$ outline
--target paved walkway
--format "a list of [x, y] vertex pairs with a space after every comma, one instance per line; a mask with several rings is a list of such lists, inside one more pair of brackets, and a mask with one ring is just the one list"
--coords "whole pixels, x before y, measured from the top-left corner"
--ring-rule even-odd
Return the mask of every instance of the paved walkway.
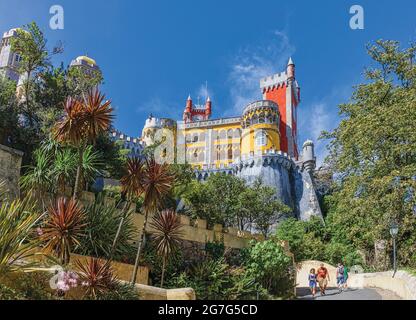
[[317, 295], [313, 298], [308, 288], [297, 288], [297, 293], [298, 299], [303, 300], [401, 300], [398, 296], [393, 293], [389, 291], [378, 289], [371, 289], [367, 288], [361, 289], [354, 289], [350, 288], [340, 293], [337, 288], [330, 288], [326, 290], [326, 296], [321, 296], [318, 289]]

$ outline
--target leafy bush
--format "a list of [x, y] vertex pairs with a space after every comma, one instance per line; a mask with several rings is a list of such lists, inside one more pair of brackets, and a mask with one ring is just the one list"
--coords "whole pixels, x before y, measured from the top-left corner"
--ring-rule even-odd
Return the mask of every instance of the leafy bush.
[[357, 251], [353, 247], [353, 246], [335, 242], [331, 242], [326, 245], [325, 252], [326, 261], [327, 261], [333, 265], [335, 265], [340, 262], [343, 262], [346, 266], [361, 265], [363, 264], [362, 258]]
[[[110, 206], [98, 203], [94, 203], [85, 207], [85, 219], [86, 226], [84, 231], [85, 236], [81, 237], [79, 245], [76, 247], [75, 252], [80, 254], [103, 258], [108, 258], [123, 214], [114, 206]], [[120, 232], [114, 252], [114, 259], [124, 262], [134, 255], [135, 248], [132, 243], [136, 238], [136, 231], [132, 219], [132, 212], [128, 212], [125, 216]]]
[[59, 298], [54, 295], [49, 286], [49, 281], [51, 277], [51, 274], [43, 272], [31, 272], [27, 273], [19, 272], [10, 277], [5, 278], [3, 283], [0, 284], [0, 300], [55, 300]]
[[315, 260], [325, 260], [325, 247], [322, 239], [325, 235], [324, 227], [321, 221], [317, 219], [313, 219], [309, 222], [300, 221], [293, 218], [291, 218], [282, 222], [276, 230], [276, 239], [288, 241], [290, 250], [294, 255], [296, 261], [300, 261], [312, 259]]
[[215, 260], [209, 258], [193, 266], [188, 270], [171, 279], [170, 284], [173, 287], [191, 287], [195, 290], [197, 299], [204, 300], [230, 300], [255, 299], [258, 297], [266, 297], [268, 293], [257, 284], [255, 279], [242, 268], [232, 268], [221, 259]]
[[294, 267], [292, 258], [285, 253], [283, 248], [280, 243], [274, 240], [269, 240], [261, 242], [253, 243], [246, 263], [247, 272], [271, 294], [283, 297], [287, 297], [291, 295], [293, 291], [294, 281]]
[[97, 296], [97, 300], [139, 300], [139, 296], [135, 288], [128, 284], [119, 283], [114, 285], [112, 289], [103, 293], [98, 294]]
[[25, 296], [19, 292], [5, 285], [0, 283], [0, 300], [25, 300]]

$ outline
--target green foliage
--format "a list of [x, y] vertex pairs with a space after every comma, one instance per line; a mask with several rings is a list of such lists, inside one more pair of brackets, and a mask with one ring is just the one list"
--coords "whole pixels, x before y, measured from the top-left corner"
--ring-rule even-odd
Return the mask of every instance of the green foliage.
[[13, 281], [12, 288], [18, 292], [18, 295], [23, 295], [24, 299], [31, 300], [56, 300], [57, 298], [53, 293], [49, 286], [49, 282], [51, 278], [51, 274], [44, 272], [31, 272], [29, 273], [20, 273]]
[[205, 183], [200, 183], [196, 181], [191, 182], [190, 190], [183, 196], [190, 208], [192, 218], [198, 218], [205, 219], [210, 226], [217, 223], [227, 226], [236, 226], [241, 230], [249, 230], [254, 227], [261, 231], [266, 236], [268, 236], [272, 225], [276, 222], [281, 215], [290, 212], [289, 208], [276, 199], [274, 188], [269, 187], [262, 184], [261, 180], [257, 180], [252, 186], [247, 186], [243, 180], [234, 176], [222, 174], [214, 174], [209, 177]]
[[[46, 192], [63, 193], [65, 186], [72, 185], [75, 183], [75, 177], [77, 169], [77, 151], [70, 147], [63, 147], [52, 140], [45, 140], [39, 149], [35, 150], [33, 154], [34, 158], [34, 164], [25, 167], [25, 173], [21, 178], [21, 187], [26, 191], [31, 191], [35, 190], [43, 194]], [[85, 184], [92, 182], [96, 176], [100, 174], [103, 167], [103, 163], [101, 159], [101, 154], [93, 150], [93, 146], [88, 146], [83, 150], [82, 169], [82, 177]]]
[[9, 287], [1, 283], [0, 284], [0, 300], [25, 300], [25, 296], [16, 290]]
[[[414, 128], [416, 117], [416, 67], [413, 62], [415, 58], [416, 45], [412, 44], [403, 50], [396, 41], [377, 41], [374, 45], [368, 46], [368, 53], [375, 63], [375, 67], [366, 70], [366, 82], [355, 87], [351, 102], [339, 106], [342, 122], [333, 132], [323, 134], [324, 138], [330, 139], [328, 164], [337, 175], [337, 180], [333, 194], [326, 199], [326, 204], [330, 204], [328, 216], [329, 229], [335, 241], [349, 244], [362, 250], [367, 256], [371, 256], [376, 241], [382, 239], [391, 239], [388, 230], [391, 220], [397, 220], [401, 228], [398, 236], [399, 258], [402, 264], [409, 264], [412, 260], [416, 219], [413, 211], [416, 203], [415, 195], [416, 181], [414, 177], [416, 170], [416, 132]], [[369, 264], [374, 263], [368, 259]]]
[[268, 240], [261, 242], [253, 243], [247, 260], [245, 264], [247, 269], [248, 274], [252, 276], [259, 283], [271, 294], [285, 297], [289, 295], [290, 296], [293, 291], [294, 281], [294, 274], [295, 272], [292, 258], [285, 253], [283, 248], [280, 243], [274, 240]]
[[33, 239], [33, 231], [39, 220], [40, 216], [36, 211], [31, 199], [27, 198], [22, 200], [15, 200], [11, 202], [7, 201], [3, 201], [0, 205], [0, 278], [7, 275], [12, 272], [23, 270], [31, 265], [22, 265], [20, 261], [33, 256], [33, 250], [39, 243]]
[[[116, 235], [123, 213], [115, 207], [95, 202], [97, 203], [88, 205], [85, 209], [86, 226], [84, 231], [85, 236], [80, 239], [80, 244], [75, 248], [75, 252], [83, 255], [87, 255], [100, 258], [108, 258], [110, 254], [114, 239]], [[129, 211], [124, 215], [124, 220], [117, 242], [114, 252], [113, 259], [120, 261], [126, 261], [134, 254], [135, 248], [132, 243], [137, 237], [135, 228], [132, 219], [133, 212]]]
[[212, 242], [208, 241], [205, 245], [205, 250], [209, 257], [210, 257], [215, 260], [217, 260], [224, 256], [225, 252], [225, 246], [223, 242], [217, 241]]
[[115, 284], [111, 290], [101, 293], [97, 295], [97, 300], [139, 300], [139, 297], [137, 292], [136, 289], [129, 284], [117, 283], [119, 284]]
[[184, 272], [175, 277], [171, 282], [171, 287], [192, 287], [196, 293], [197, 299], [202, 300], [229, 300], [256, 299], [257, 295], [264, 297], [268, 295], [256, 284], [256, 280], [241, 268], [232, 268], [222, 259], [217, 260], [207, 259], [190, 268], [189, 272]]
[[262, 233], [265, 237], [269, 236], [272, 225], [277, 222], [279, 217], [290, 212], [292, 210], [280, 201], [276, 199], [275, 189], [271, 187], [263, 185], [261, 179], [257, 179], [251, 187], [246, 187], [242, 193], [238, 197], [240, 205], [239, 211], [237, 211], [237, 222], [241, 229], [244, 230], [253, 226]]

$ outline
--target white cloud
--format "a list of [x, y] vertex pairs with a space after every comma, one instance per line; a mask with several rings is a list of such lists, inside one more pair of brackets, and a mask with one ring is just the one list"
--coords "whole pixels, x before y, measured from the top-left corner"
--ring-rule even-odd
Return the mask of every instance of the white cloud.
[[254, 47], [250, 46], [240, 50], [232, 63], [229, 79], [230, 93], [232, 106], [230, 110], [226, 110], [226, 115], [232, 115], [239, 114], [246, 105], [251, 102], [256, 100], [261, 99], [261, 92], [259, 86], [259, 82], [261, 78], [283, 71], [287, 63], [289, 57], [293, 55], [296, 50], [294, 46], [290, 43], [289, 37], [285, 31], [274, 31], [272, 39], [268, 39], [266, 43], [262, 43]]
[[338, 105], [348, 100], [348, 98], [351, 94], [352, 86], [346, 85], [341, 87], [335, 88], [330, 92], [330, 94], [308, 105], [301, 104], [298, 115], [300, 146], [300, 148], [305, 140], [310, 139], [315, 142], [315, 152], [317, 160], [317, 167], [320, 167], [323, 163], [328, 153], [326, 146], [327, 146], [328, 140], [319, 140], [322, 131], [331, 131], [338, 126], [340, 119], [338, 115]]
[[[204, 104], [207, 97], [210, 97], [212, 101], [213, 97], [213, 93], [211, 89], [209, 88], [207, 83], [203, 83], [205, 84], [201, 84], [197, 91], [197, 95], [196, 98], [198, 98], [199, 97], [201, 105], [202, 104]], [[197, 101], [196, 99], [195, 101]]]
[[169, 104], [163, 101], [158, 97], [153, 97], [145, 103], [141, 104], [136, 108], [136, 112], [140, 114], [144, 113], [146, 117], [151, 114], [156, 117], [163, 117], [175, 119], [180, 119], [183, 109], [185, 106], [185, 101], [183, 101], [183, 108], [178, 107], [178, 104]]

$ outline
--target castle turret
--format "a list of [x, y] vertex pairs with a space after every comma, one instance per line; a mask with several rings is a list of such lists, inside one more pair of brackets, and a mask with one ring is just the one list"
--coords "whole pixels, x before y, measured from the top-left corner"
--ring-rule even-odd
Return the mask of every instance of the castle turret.
[[293, 80], [295, 80], [295, 64], [293, 62], [292, 58], [290, 58], [287, 66], [287, 75], [288, 79]]
[[212, 106], [211, 100], [209, 96], [208, 97], [206, 101], [205, 108], [205, 115], [207, 119], [211, 116], [212, 110], [211, 108]]
[[17, 53], [13, 52], [11, 46], [11, 42], [12, 38], [16, 37], [18, 33], [17, 32], [16, 28], [4, 33], [1, 41], [0, 54], [0, 76], [2, 76], [17, 83], [19, 80], [19, 71], [18, 73], [19, 64], [21, 60], [21, 56]]
[[314, 152], [314, 145], [313, 141], [309, 140], [307, 140], [303, 145], [303, 150], [302, 157], [303, 167], [307, 172], [312, 173], [316, 166], [316, 158]]
[[280, 119], [280, 125], [281, 149], [292, 157], [298, 160], [297, 131], [297, 107], [300, 101], [300, 92], [299, 87], [295, 78], [295, 65], [292, 59], [290, 57], [285, 72], [275, 74], [267, 77], [260, 80], [260, 85], [263, 95], [263, 99], [274, 101], [279, 107]]
[[263, 100], [249, 104], [244, 110], [242, 118], [242, 126], [241, 155], [243, 158], [257, 154], [263, 154], [274, 149], [275, 152], [280, 150], [279, 121], [279, 116], [278, 105], [272, 101]]

